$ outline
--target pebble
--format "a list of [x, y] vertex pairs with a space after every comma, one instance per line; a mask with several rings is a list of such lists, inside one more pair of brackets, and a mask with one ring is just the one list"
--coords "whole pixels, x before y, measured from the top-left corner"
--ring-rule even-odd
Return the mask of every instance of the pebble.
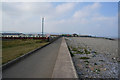
[[113, 59], [115, 60], [117, 58], [114, 57]]
[[[98, 51], [96, 50], [98, 54], [96, 56], [95, 52], [96, 54], [95, 50], [89, 49], [86, 50], [90, 51], [90, 54], [89, 55], [83, 54], [75, 55], [74, 58], [75, 62], [74, 62], [77, 68], [78, 76], [81, 76], [82, 74], [82, 78], [88, 77], [97, 78], [116, 78], [118, 73], [117, 74], [118, 68], [117, 61], [120, 61], [120, 59], [119, 59], [115, 57], [117, 55], [112, 55], [114, 54], [106, 51], [108, 50], [100, 52], [100, 48]], [[85, 48], [83, 47], [90, 48], [93, 46], [87, 47], [85, 46], [88, 46], [84, 44], [81, 42], [80, 44], [79, 39], [77, 42], [75, 38], [73, 43], [73, 39], [71, 37], [71, 41], [67, 42], [70, 44], [67, 44], [73, 47], [80, 47]], [[83, 60], [78, 59], [78, 57], [82, 57], [84, 56], [89, 57], [91, 58], [87, 61], [89, 61], [89, 65], [85, 65], [87, 64], [83, 61], [85, 60]], [[79, 50], [84, 52], [84, 49], [81, 49]], [[81, 65], [76, 65], [79, 64]]]
[[97, 53], [95, 51], [91, 51], [91, 53]]
[[105, 71], [108, 69], [104, 68], [104, 72]]
[[81, 72], [76, 72], [80, 75], [83, 75], [83, 73]]

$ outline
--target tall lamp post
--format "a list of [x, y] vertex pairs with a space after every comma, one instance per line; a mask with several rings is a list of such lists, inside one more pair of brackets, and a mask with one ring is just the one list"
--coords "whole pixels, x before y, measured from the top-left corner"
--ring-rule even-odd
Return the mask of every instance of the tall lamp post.
[[44, 28], [44, 18], [42, 18], [42, 37], [44, 37], [44, 30], [43, 32]]

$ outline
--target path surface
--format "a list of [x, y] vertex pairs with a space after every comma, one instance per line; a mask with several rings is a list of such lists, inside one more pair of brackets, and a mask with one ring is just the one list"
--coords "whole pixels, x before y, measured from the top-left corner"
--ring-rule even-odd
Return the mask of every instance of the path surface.
[[51, 78], [52, 76], [53, 71], [54, 67], [57, 57], [58, 53], [61, 43], [62, 38], [61, 38], [57, 40], [51, 44], [41, 49], [28, 57], [24, 59], [18, 63], [14, 65], [3, 71], [3, 78]]
[[74, 67], [72, 59], [70, 54], [65, 40], [63, 36], [62, 40], [63, 39], [61, 43], [60, 49], [58, 55], [54, 69], [53, 74], [53, 78], [57, 78], [57, 79], [61, 78], [66, 79], [66, 78], [70, 79], [71, 77], [71, 79], [76, 78], [78, 78], [78, 76], [76, 72], [75, 67]]

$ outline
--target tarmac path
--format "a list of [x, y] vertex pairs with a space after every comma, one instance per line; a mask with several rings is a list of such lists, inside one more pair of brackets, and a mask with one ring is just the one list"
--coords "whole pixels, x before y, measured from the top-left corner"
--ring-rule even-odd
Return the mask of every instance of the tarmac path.
[[2, 75], [4, 79], [5, 78], [51, 78], [52, 76], [53, 71], [54, 67], [57, 57], [59, 49], [61, 44], [62, 38], [59, 38], [59, 39], [55, 41], [49, 45], [41, 49], [27, 57], [19, 62], [8, 68], [4, 70]]

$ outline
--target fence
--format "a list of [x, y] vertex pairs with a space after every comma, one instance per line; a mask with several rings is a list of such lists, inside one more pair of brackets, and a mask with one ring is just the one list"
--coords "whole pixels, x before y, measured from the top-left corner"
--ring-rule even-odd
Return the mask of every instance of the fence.
[[50, 42], [54, 41], [62, 36], [57, 36], [55, 37], [2, 37], [2, 40], [11, 40], [24, 39], [42, 39]]

